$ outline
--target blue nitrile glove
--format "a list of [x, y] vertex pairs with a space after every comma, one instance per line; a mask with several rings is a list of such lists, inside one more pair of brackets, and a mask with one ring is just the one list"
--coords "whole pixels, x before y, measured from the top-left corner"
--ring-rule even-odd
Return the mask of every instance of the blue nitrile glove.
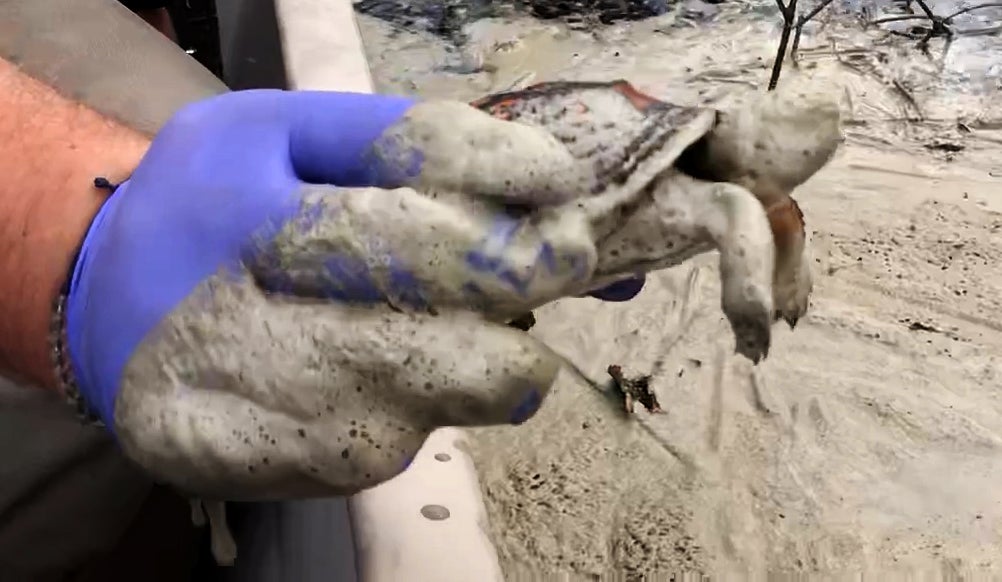
[[[226, 94], [186, 107], [164, 127], [129, 180], [120, 185], [93, 221], [72, 276], [67, 309], [68, 348], [82, 397], [116, 436], [127, 454], [154, 474], [201, 496], [231, 499], [352, 493], [398, 474], [435, 426], [521, 423], [535, 412], [556, 376], [560, 360], [531, 336], [503, 325], [504, 320], [562, 295], [587, 292], [587, 268], [557, 243], [524, 241], [535, 251], [511, 245], [518, 223], [495, 198], [471, 204], [480, 190], [530, 208], [536, 191], [550, 203], [575, 195], [561, 192], [560, 168], [546, 161], [556, 177], [534, 171], [496, 185], [497, 174], [463, 178], [463, 198], [434, 186], [456, 181], [439, 164], [445, 158], [478, 175], [473, 163], [534, 166], [508, 147], [525, 139], [546, 142], [540, 131], [493, 119], [482, 123], [479, 111], [439, 120], [445, 131], [418, 144], [401, 144], [398, 134], [380, 137], [388, 127], [408, 129], [415, 102], [404, 98], [338, 93], [259, 90]], [[637, 282], [622, 284], [613, 301], [640, 290]], [[456, 139], [470, 147], [438, 151]], [[480, 309], [490, 321], [467, 308]]]

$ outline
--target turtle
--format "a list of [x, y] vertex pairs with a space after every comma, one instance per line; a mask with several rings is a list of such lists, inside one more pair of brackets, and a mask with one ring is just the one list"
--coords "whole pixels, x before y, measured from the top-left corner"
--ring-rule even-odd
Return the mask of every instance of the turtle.
[[[829, 162], [843, 140], [838, 103], [828, 91], [790, 86], [776, 91], [745, 94], [725, 108], [673, 104], [645, 94], [623, 79], [608, 81], [551, 81], [475, 99], [470, 105], [500, 119], [544, 129], [573, 154], [584, 180], [582, 199], [589, 198], [600, 252], [594, 287], [617, 280], [622, 279], [624, 271], [644, 272], [674, 266], [696, 255], [713, 250], [719, 250], [723, 308], [737, 337], [737, 352], [757, 363], [768, 354], [771, 322], [782, 319], [793, 329], [806, 312], [813, 287], [805, 217], [791, 193]], [[519, 325], [527, 320], [516, 316]]]

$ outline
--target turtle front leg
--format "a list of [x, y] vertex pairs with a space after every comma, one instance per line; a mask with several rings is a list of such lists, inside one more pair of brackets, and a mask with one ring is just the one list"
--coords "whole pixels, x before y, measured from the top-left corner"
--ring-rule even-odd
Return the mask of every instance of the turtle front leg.
[[813, 285], [811, 270], [811, 257], [808, 247], [807, 235], [802, 213], [796, 201], [788, 197], [768, 208], [768, 216], [776, 248], [776, 261], [773, 285], [773, 294], [776, 320], [782, 318], [792, 329], [805, 314], [808, 308]]
[[769, 222], [759, 200], [746, 189], [732, 184], [717, 183], [708, 185], [711, 194], [705, 200], [690, 200], [695, 211], [694, 222], [709, 234], [720, 253], [720, 271], [722, 287], [722, 307], [736, 336], [736, 351], [756, 364], [767, 357], [771, 341], [771, 325], [774, 313], [772, 288], [775, 260], [775, 246]]
[[579, 204], [593, 223], [607, 228], [613, 233], [600, 242], [595, 284], [625, 273], [670, 268], [698, 254], [714, 249], [719, 250], [722, 287], [722, 307], [736, 336], [736, 351], [756, 363], [767, 356], [771, 339], [771, 324], [774, 316], [773, 281], [776, 250], [769, 221], [762, 205], [752, 193], [738, 185], [697, 180], [680, 173], [670, 173], [661, 177], [650, 193], [651, 200], [623, 218], [622, 213], [609, 215], [603, 198], [590, 199]]

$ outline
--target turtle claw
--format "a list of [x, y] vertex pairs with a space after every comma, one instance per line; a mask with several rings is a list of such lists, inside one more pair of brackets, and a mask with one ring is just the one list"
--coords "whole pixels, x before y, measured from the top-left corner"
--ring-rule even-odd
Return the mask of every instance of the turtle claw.
[[775, 314], [776, 322], [781, 319], [787, 323], [791, 330], [795, 329], [800, 320], [806, 315], [809, 307], [812, 284], [809, 271], [803, 271], [794, 277], [792, 282], [777, 287], [774, 300], [777, 307]]
[[736, 353], [743, 356], [756, 365], [767, 358], [771, 342], [771, 320], [767, 317], [763, 317], [753, 314], [747, 314], [743, 313], [728, 317], [736, 337]]
[[781, 311], [777, 310], [774, 315], [774, 321], [784, 320], [791, 330], [795, 330], [796, 327], [800, 320], [801, 316], [800, 314], [789, 313], [785, 313]]

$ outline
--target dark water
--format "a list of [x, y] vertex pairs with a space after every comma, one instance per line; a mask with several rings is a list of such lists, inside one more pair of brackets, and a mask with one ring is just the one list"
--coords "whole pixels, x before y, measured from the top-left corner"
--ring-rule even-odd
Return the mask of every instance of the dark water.
[[526, 14], [542, 19], [559, 19], [569, 23], [584, 26], [609, 24], [627, 20], [639, 20], [665, 14], [678, 0], [361, 0], [355, 3], [356, 10], [360, 13], [376, 17], [408, 30], [416, 29], [434, 33], [445, 38], [456, 38], [463, 26], [481, 18]]
[[[840, 48], [854, 53], [841, 59], [867, 59], [866, 68], [884, 82], [921, 90], [935, 88], [941, 100], [954, 93], [979, 94], [992, 98], [984, 103], [993, 119], [998, 116], [1002, 101], [1002, 0], [924, 0], [937, 17], [956, 15], [947, 23], [954, 36], [935, 35], [928, 44], [921, 41], [934, 29], [915, 0], [906, 5], [905, 0], [833, 0], [804, 29], [805, 46], [811, 45], [811, 39], [838, 37]], [[764, 30], [778, 41], [782, 20], [775, 0], [356, 0], [355, 10], [390, 24], [392, 30], [431, 33], [442, 40], [452, 59], [438, 65], [441, 72], [476, 73], [482, 70], [475, 59], [467, 64], [465, 51], [456, 49], [471, 45], [468, 35], [501, 22], [524, 20], [524, 16], [567, 24], [567, 28], [590, 33], [591, 43], [597, 47], [623, 42], [654, 47], [662, 45], [660, 38], [644, 36], [643, 29], [670, 36], [695, 28], [706, 31], [708, 43], [720, 25], [741, 21]], [[806, 14], [824, 0], [799, 0], [798, 14]], [[490, 17], [492, 25], [476, 23]], [[486, 56], [489, 60], [492, 47], [486, 48]], [[637, 34], [622, 33], [633, 28]]]
[[[546, 20], [559, 20], [579, 29], [590, 29], [625, 21], [637, 21], [662, 15], [672, 11], [682, 15], [690, 22], [711, 21], [723, 11], [732, 16], [740, 13], [773, 21], [781, 19], [774, 0], [468, 0], [356, 0], [354, 5], [357, 12], [378, 18], [404, 30], [428, 32], [459, 44], [464, 40], [463, 27], [483, 18], [527, 15]], [[842, 19], [856, 19], [864, 28], [877, 19], [896, 16], [904, 19], [880, 24], [883, 29], [900, 35], [921, 38], [933, 28], [932, 23], [922, 17], [923, 11], [914, 0], [833, 0], [815, 19], [820, 20], [832, 14]], [[998, 0], [981, 2], [969, 0], [926, 0], [926, 4], [937, 17], [953, 16], [947, 23], [956, 40], [975, 36], [998, 40], [1002, 27], [1002, 4]], [[806, 14], [819, 4], [821, 0], [800, 0], [798, 14]]]

